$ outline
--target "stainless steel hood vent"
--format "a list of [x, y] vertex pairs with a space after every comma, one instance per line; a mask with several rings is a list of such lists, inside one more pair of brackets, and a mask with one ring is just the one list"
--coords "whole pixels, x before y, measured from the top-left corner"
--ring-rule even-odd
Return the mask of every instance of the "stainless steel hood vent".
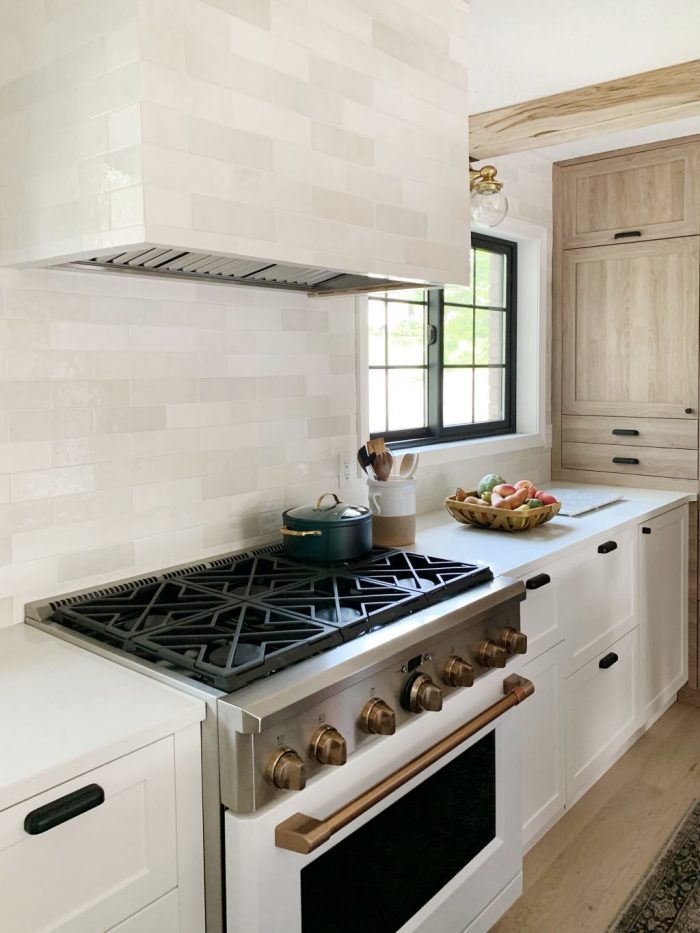
[[327, 296], [420, 287], [424, 283], [408, 282], [381, 276], [351, 274], [308, 266], [208, 253], [201, 253], [143, 244], [140, 248], [110, 254], [90, 257], [66, 264], [74, 267], [194, 279], [201, 281], [226, 283], [301, 291], [313, 296]]

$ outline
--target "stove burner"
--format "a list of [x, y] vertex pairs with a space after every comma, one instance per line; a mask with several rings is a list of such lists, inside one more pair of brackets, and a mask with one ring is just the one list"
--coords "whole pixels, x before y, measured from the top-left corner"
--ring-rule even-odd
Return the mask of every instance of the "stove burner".
[[288, 560], [281, 546], [221, 559], [100, 592], [52, 603], [53, 621], [165, 667], [177, 670], [228, 692], [421, 609], [446, 597], [492, 579], [489, 568], [384, 549], [374, 549], [366, 558], [327, 567]]
[[428, 605], [417, 592], [386, 584], [380, 581], [359, 578], [343, 573], [333, 573], [278, 592], [265, 598], [265, 603], [312, 620], [323, 620], [342, 629], [344, 639], [352, 638], [377, 626], [382, 625]]
[[226, 672], [236, 670], [235, 686], [240, 686], [279, 667], [279, 659], [283, 656], [286, 665], [316, 653], [322, 645], [325, 650], [341, 642], [337, 630], [327, 625], [289, 616], [269, 607], [238, 603], [186, 621], [137, 636], [133, 642], [148, 655], [169, 660], [181, 666], [207, 675], [216, 686], [229, 689], [230, 679]]

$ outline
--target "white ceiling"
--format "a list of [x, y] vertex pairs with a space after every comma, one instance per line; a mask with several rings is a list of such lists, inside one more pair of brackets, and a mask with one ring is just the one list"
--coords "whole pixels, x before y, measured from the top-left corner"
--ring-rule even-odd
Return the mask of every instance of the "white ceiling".
[[700, 0], [538, 0], [470, 0], [470, 113], [476, 113], [603, 81], [700, 58]]

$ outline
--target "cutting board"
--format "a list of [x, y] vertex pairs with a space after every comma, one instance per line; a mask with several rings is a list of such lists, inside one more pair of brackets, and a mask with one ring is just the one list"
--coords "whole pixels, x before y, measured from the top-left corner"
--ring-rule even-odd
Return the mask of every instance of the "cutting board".
[[576, 517], [601, 508], [619, 501], [623, 498], [622, 493], [613, 493], [608, 490], [597, 489], [593, 487], [589, 489], [562, 487], [551, 487], [551, 494], [561, 501], [562, 505], [559, 514]]

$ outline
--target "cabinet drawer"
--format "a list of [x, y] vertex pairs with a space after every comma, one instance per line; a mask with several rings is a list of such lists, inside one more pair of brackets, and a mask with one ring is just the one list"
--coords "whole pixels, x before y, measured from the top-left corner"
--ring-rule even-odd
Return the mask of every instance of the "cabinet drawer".
[[696, 479], [698, 475], [698, 456], [696, 450], [669, 449], [647, 447], [643, 448], [626, 445], [575, 443], [562, 443], [562, 467], [569, 469], [586, 470], [613, 473], [659, 476], [683, 479]]
[[603, 773], [625, 741], [632, 736], [638, 724], [638, 665], [637, 650], [638, 633], [636, 628], [613, 644], [565, 681], [566, 719], [567, 800], [571, 800]]
[[563, 623], [569, 658], [568, 673], [578, 670], [607, 646], [636, 625], [636, 529], [628, 529], [622, 532], [611, 532], [610, 538], [596, 539], [557, 563], [557, 584], [561, 597]]
[[700, 217], [697, 181], [700, 171], [700, 147], [696, 142], [616, 156], [562, 168], [562, 232], [564, 248], [601, 245], [697, 234], [700, 230]]
[[[167, 738], [85, 774], [0, 813], [0, 929], [14, 933], [94, 933], [111, 928], [177, 886], [173, 739]], [[27, 833], [25, 826], [39, 830], [48, 823], [37, 824], [35, 811], [94, 784], [104, 792], [103, 802], [36, 834]], [[24, 821], [33, 813], [34, 827]]]
[[620, 445], [633, 447], [678, 448], [692, 450], [698, 450], [698, 424], [697, 420], [587, 416], [564, 415], [562, 419], [562, 442], [569, 443]]
[[528, 636], [527, 660], [532, 660], [559, 642], [563, 637], [560, 626], [560, 617], [558, 609], [558, 577], [555, 563], [534, 571], [522, 578], [526, 588], [526, 600], [520, 604], [520, 628]]

